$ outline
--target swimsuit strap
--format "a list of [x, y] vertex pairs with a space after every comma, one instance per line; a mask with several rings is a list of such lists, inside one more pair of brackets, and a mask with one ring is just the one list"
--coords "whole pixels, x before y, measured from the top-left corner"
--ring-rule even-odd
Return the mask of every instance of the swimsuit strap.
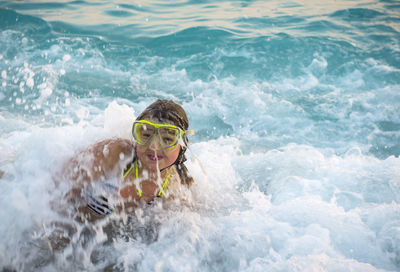
[[165, 197], [165, 196], [164, 192], [168, 185], [169, 179], [171, 175], [172, 169], [172, 168], [171, 166], [168, 172], [167, 176], [164, 181], [162, 187], [162, 188], [159, 192], [157, 196], [160, 197]]
[[128, 164], [130, 165], [130, 168], [124, 173], [123, 178], [124, 180], [126, 178], [132, 169], [133, 168], [133, 164], [132, 163]]
[[[165, 196], [164, 192], [166, 188], [168, 185], [169, 179], [171, 175], [172, 169], [172, 167], [170, 167], [169, 171], [166, 178], [163, 183], [162, 188], [158, 193], [157, 196], [160, 197]], [[139, 178], [138, 173], [138, 165], [136, 160], [124, 174], [123, 176], [124, 180], [129, 174], [135, 165], [135, 178], [137, 179]], [[142, 195], [140, 188], [137, 189], [140, 198]]]

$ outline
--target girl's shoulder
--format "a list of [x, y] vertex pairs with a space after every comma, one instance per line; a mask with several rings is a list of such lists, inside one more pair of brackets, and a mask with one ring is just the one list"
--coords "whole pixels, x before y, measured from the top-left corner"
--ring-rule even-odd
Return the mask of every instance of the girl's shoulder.
[[76, 179], [91, 180], [96, 180], [102, 176], [107, 177], [113, 175], [114, 171], [116, 173], [123, 170], [127, 163], [135, 156], [134, 145], [130, 140], [118, 138], [112, 138], [99, 141], [81, 151], [66, 162], [63, 173], [69, 179], [78, 180]]
[[124, 152], [125, 151], [131, 151], [133, 148], [133, 144], [131, 140], [120, 138], [112, 138], [108, 139], [105, 139], [97, 142], [92, 145], [91, 148], [97, 149], [102, 148], [108, 148], [112, 150], [113, 151], [120, 151]]
[[113, 138], [111, 139], [106, 139], [98, 142], [89, 147], [89, 153], [93, 153], [97, 158], [104, 158], [104, 159], [108, 158], [113, 159], [113, 158], [117, 159], [118, 158], [122, 160], [124, 157], [132, 155], [134, 151], [133, 143], [129, 140], [120, 138]]
[[107, 168], [113, 168], [116, 163], [126, 161], [126, 162], [131, 161], [135, 154], [134, 147], [132, 141], [126, 139], [118, 138], [109, 139], [103, 140], [94, 144], [91, 149], [95, 159], [99, 162], [102, 161], [104, 166]]

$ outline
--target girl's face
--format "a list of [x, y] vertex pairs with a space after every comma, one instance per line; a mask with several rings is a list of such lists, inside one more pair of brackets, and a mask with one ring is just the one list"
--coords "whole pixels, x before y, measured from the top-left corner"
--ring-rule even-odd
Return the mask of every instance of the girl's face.
[[[164, 169], [164, 168], [168, 167], [174, 163], [178, 157], [181, 147], [180, 143], [169, 149], [164, 149], [161, 145], [158, 135], [153, 135], [153, 136], [148, 143], [144, 145], [140, 144], [136, 144], [136, 150], [137, 156], [142, 168], [143, 168], [151, 172]], [[144, 119], [156, 124], [160, 123], [159, 119], [149, 118]], [[163, 124], [174, 124], [168, 120], [163, 120]]]

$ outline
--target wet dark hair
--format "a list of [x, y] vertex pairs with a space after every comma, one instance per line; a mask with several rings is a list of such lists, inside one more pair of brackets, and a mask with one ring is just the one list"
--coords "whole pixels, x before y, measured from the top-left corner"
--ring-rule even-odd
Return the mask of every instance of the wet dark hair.
[[189, 126], [189, 122], [186, 114], [183, 108], [178, 104], [170, 100], [162, 100], [158, 99], [158, 100], [151, 104], [138, 116], [136, 120], [141, 120], [147, 118], [154, 118], [160, 121], [167, 120], [171, 121], [175, 125], [179, 127], [183, 130], [187, 130]]
[[[154, 118], [161, 122], [167, 120], [171, 122], [175, 125], [179, 127], [183, 130], [187, 130], [189, 126], [189, 122], [185, 111], [180, 105], [170, 100], [161, 100], [159, 99], [150, 105], [138, 116], [136, 120], [150, 119]], [[181, 148], [177, 160], [172, 164], [175, 164], [179, 175], [183, 184], [190, 185], [194, 182], [193, 178], [189, 175], [188, 171], [184, 163], [186, 160], [185, 153], [187, 148], [188, 140], [187, 136], [184, 133], [183, 139], [185, 146], [181, 146]]]

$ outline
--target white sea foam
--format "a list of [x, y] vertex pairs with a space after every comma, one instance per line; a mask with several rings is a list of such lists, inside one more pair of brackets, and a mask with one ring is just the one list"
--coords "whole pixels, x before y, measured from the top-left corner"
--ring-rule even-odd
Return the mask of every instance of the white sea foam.
[[115, 137], [119, 137], [129, 139], [131, 138], [131, 131], [133, 122], [135, 119], [134, 109], [126, 105], [119, 105], [116, 101], [112, 101], [106, 109], [104, 113], [104, 129], [111, 135]]
[[[351, 269], [363, 269], [367, 271], [396, 270], [396, 260], [400, 255], [398, 229], [400, 210], [397, 204], [400, 198], [399, 179], [400, 159], [395, 157], [380, 160], [363, 153], [362, 149], [356, 147], [341, 156], [327, 149], [319, 150], [313, 146], [292, 144], [264, 152], [249, 153], [242, 149], [242, 143], [237, 137], [223, 137], [205, 142], [193, 143], [188, 154], [188, 166], [196, 180], [193, 190], [195, 200], [187, 207], [178, 205], [167, 210], [153, 206], [152, 216], [142, 214], [142, 220], [144, 229], [158, 221], [158, 238], [149, 244], [136, 241], [126, 242], [117, 239], [112, 247], [117, 251], [106, 262], [117, 262], [130, 269], [137, 266], [144, 270], [157, 267], [161, 270], [174, 269], [178, 271], [217, 269], [223, 271], [229, 270], [256, 271], [268, 267], [273, 271], [299, 271], [309, 262], [310, 267], [317, 270], [344, 271]], [[55, 196], [50, 190], [55, 190], [52, 175], [56, 175], [65, 160], [84, 147], [103, 137], [108, 137], [113, 133], [118, 136], [127, 137], [135, 111], [132, 107], [115, 102], [110, 102], [104, 113], [96, 117], [88, 113], [89, 109], [81, 105], [82, 112], [86, 112], [79, 122], [62, 127], [42, 128], [23, 123], [2, 136], [3, 143], [13, 147], [14, 159], [2, 159], [1, 169], [8, 171], [2, 179], [2, 223], [1, 258], [5, 261], [15, 259], [20, 248], [15, 240], [27, 239], [24, 232], [31, 238], [33, 229], [42, 230], [50, 221], [58, 218], [50, 208], [48, 203]], [[94, 265], [88, 261], [91, 250], [107, 252], [112, 249], [94, 244], [92, 249], [80, 249], [89, 268]], [[99, 118], [103, 120], [103, 126], [94, 126], [81, 120]], [[189, 110], [197, 116], [202, 109]], [[99, 241], [104, 233], [97, 228]], [[260, 110], [266, 105], [260, 101]], [[12, 119], [4, 119], [7, 125]], [[158, 252], [164, 252], [161, 259]], [[218, 105], [223, 112], [224, 106]]]

